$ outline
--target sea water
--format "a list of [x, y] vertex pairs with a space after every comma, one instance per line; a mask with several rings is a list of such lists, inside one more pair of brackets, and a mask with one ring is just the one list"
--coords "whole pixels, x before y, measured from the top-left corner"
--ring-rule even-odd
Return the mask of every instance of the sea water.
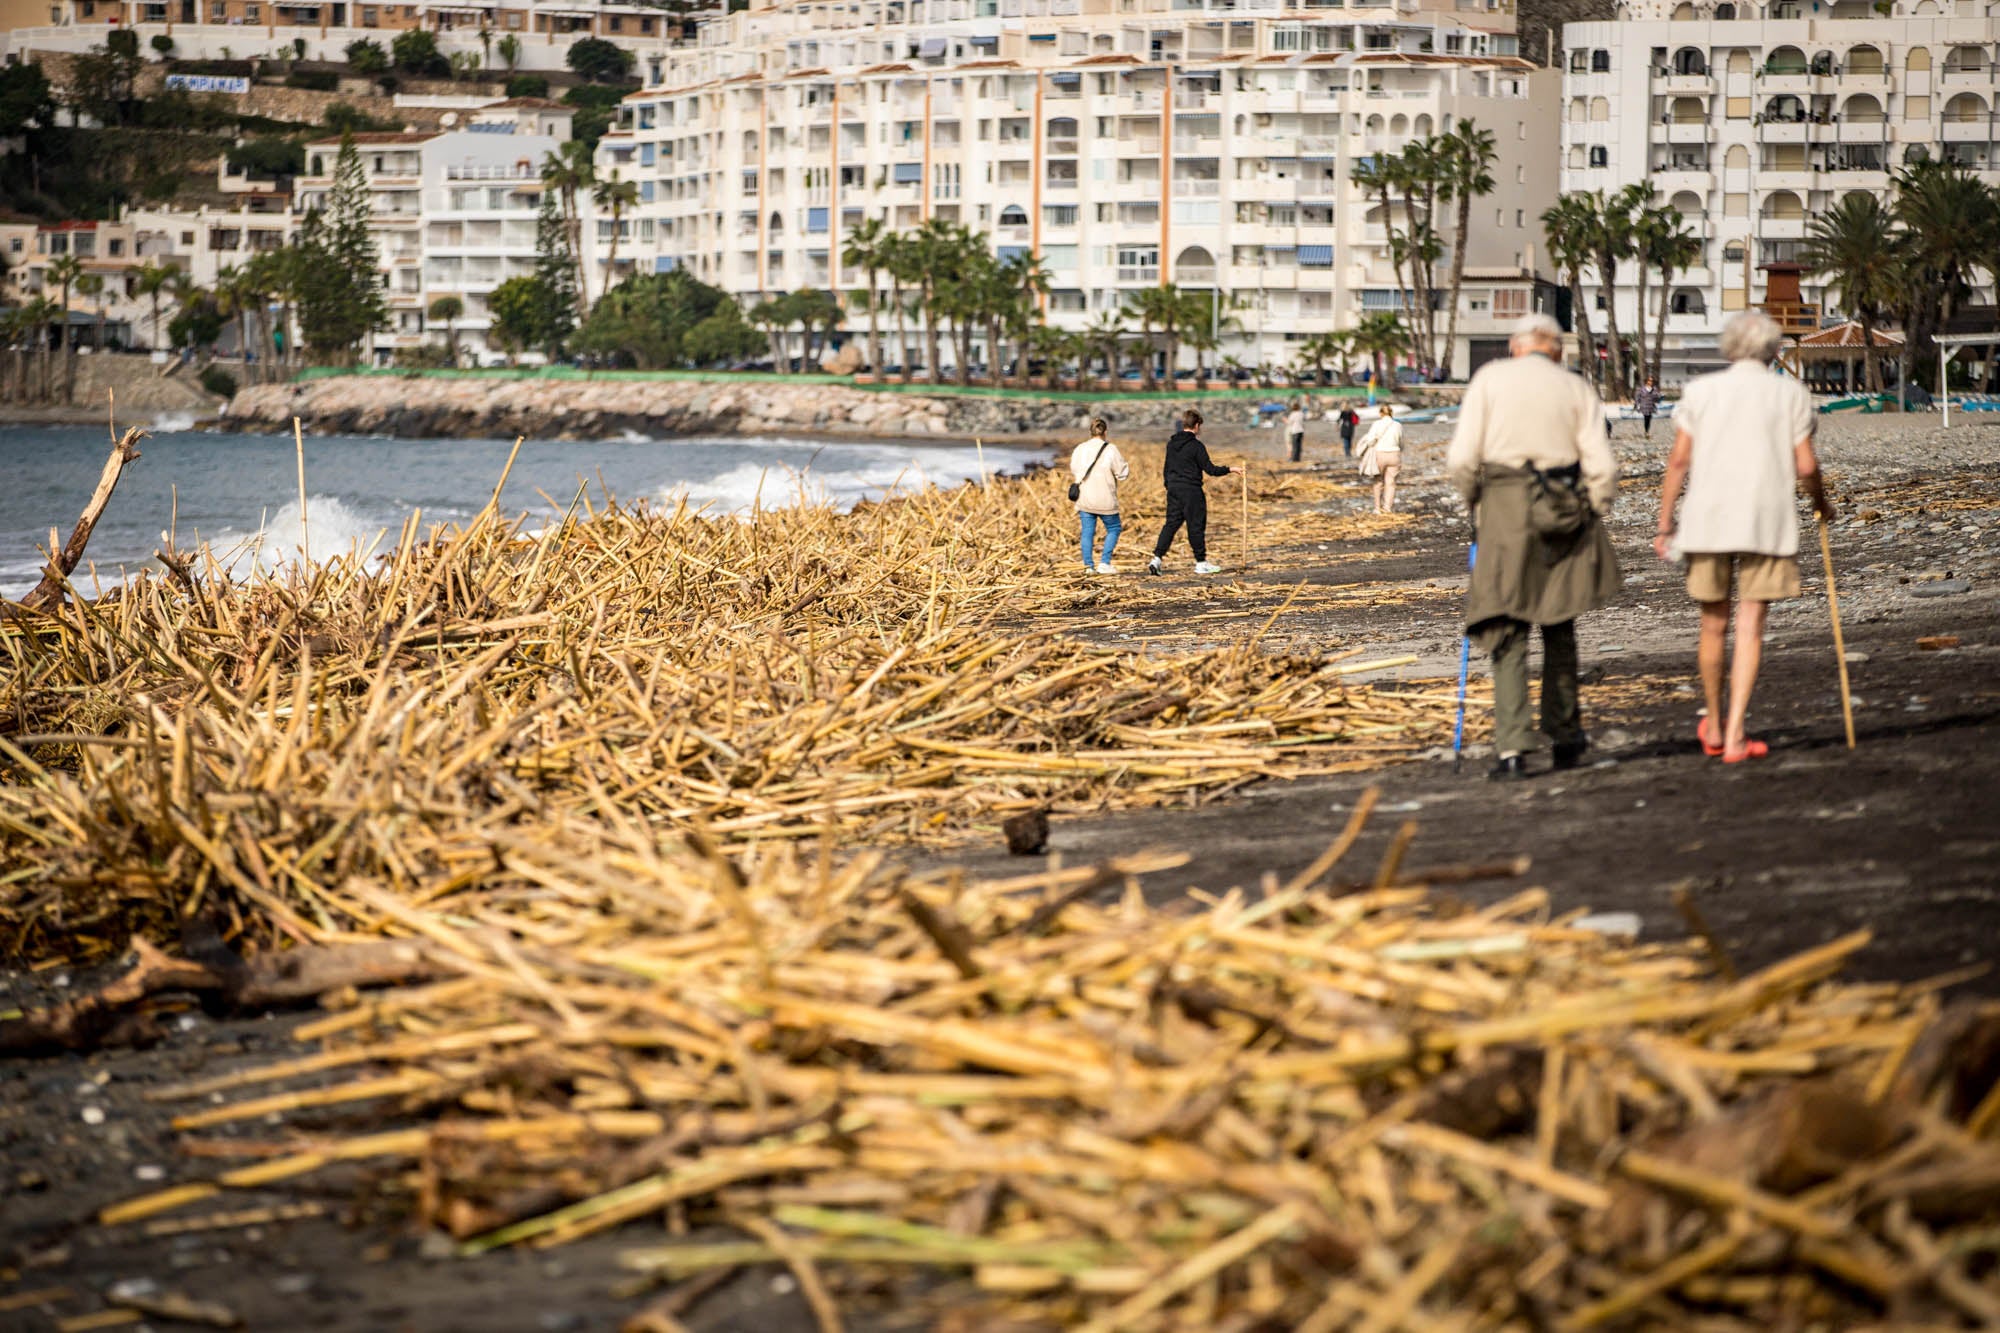
[[[964, 446], [724, 437], [653, 438], [630, 434], [606, 441], [527, 440], [509, 476], [500, 506], [510, 516], [527, 512], [531, 528], [555, 519], [575, 504], [580, 486], [597, 507], [605, 498], [670, 506], [682, 499], [715, 514], [746, 514], [809, 500], [843, 505], [925, 485], [952, 486], [978, 475], [976, 452]], [[140, 444], [141, 459], [128, 466], [72, 580], [85, 592], [113, 585], [152, 561], [168, 530], [182, 551], [204, 543], [238, 575], [298, 558], [301, 536], [297, 463], [293, 437], [192, 431], [184, 421], [164, 421]], [[312, 559], [390, 549], [409, 514], [420, 511], [425, 526], [470, 518], [489, 501], [513, 442], [308, 435], [305, 441], [305, 536]], [[0, 428], [0, 594], [18, 598], [36, 583], [52, 525], [64, 540], [95, 488], [111, 444], [104, 427]], [[1039, 456], [1034, 451], [988, 448], [989, 470], [1015, 470]]]

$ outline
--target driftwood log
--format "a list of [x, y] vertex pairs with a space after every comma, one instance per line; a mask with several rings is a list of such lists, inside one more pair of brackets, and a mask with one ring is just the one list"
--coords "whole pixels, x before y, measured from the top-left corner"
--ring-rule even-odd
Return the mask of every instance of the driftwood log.
[[147, 432], [138, 427], [131, 427], [115, 440], [97, 484], [81, 515], [60, 550], [52, 553], [52, 562], [45, 567], [40, 581], [18, 604], [10, 606], [0, 601], [0, 619], [19, 616], [23, 610], [45, 612], [60, 605], [70, 576], [80, 563], [90, 537], [106, 508], [125, 466], [141, 457], [137, 445]]
[[115, 1045], [141, 1035], [144, 1026], [135, 1022], [137, 1007], [151, 997], [173, 992], [192, 992], [212, 996], [228, 1011], [255, 1012], [304, 1003], [349, 987], [374, 987], [431, 979], [447, 972], [427, 947], [403, 941], [371, 941], [333, 946], [309, 946], [244, 958], [212, 945], [200, 959], [171, 957], [138, 936], [131, 943], [133, 965], [119, 977], [92, 993], [0, 1021], [0, 1057], [37, 1055]]

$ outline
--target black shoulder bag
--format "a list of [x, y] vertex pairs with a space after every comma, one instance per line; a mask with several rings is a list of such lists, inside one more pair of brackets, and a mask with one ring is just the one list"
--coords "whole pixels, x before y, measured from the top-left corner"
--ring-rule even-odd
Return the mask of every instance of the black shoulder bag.
[[1082, 479], [1072, 482], [1068, 489], [1068, 498], [1072, 504], [1080, 500], [1082, 485], [1089, 477], [1109, 447], [1108, 439], [1102, 446], [1088, 467]]

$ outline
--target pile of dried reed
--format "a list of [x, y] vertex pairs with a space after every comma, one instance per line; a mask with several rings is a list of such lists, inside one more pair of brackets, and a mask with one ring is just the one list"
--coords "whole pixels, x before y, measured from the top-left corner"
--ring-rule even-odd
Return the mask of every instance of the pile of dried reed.
[[1391, 859], [1353, 891], [1328, 886], [1373, 797], [1323, 857], [1291, 882], [1160, 912], [1144, 905], [1129, 877], [1160, 860], [1038, 873], [1004, 882], [909, 881], [878, 864], [768, 843], [741, 860], [659, 841], [640, 823], [568, 820], [483, 849], [505, 861], [504, 881], [442, 913], [355, 883], [331, 896], [425, 942], [457, 977], [389, 994], [305, 1024], [310, 1055], [164, 1089], [192, 1155], [240, 1164], [109, 1209], [106, 1224], [178, 1228], [289, 1198], [303, 1176], [364, 1169], [374, 1198], [398, 1197], [472, 1255], [504, 1245], [556, 1246], [640, 1219], [665, 1218], [671, 1234], [624, 1251], [635, 1289], [771, 1261], [793, 1267], [827, 1330], [883, 1306], [883, 1274], [925, 1268], [947, 1279], [932, 1307], [979, 1310], [964, 1327], [1408, 1329], [1758, 1328], [1783, 1318], [1916, 1328], [1985, 1326], [2000, 1243], [2000, 1095], [1991, 1085], [2000, 1014], [1940, 1010], [1935, 989], [1828, 985], [1862, 938], [1853, 936], [1732, 983], [1693, 948], [1636, 946], [1578, 917], [1554, 919], [1534, 889], [1478, 912], [1435, 900]]

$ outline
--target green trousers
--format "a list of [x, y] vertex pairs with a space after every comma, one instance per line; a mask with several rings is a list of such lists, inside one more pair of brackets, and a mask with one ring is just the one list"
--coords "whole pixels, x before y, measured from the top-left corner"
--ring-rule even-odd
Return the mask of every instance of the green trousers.
[[[1500, 755], [1526, 753], [1536, 748], [1528, 689], [1529, 638], [1533, 627], [1525, 621], [1508, 620], [1492, 651], [1495, 706], [1494, 746]], [[1580, 742], [1584, 737], [1578, 697], [1576, 642], [1573, 621], [1541, 627], [1544, 655], [1541, 701], [1541, 732], [1556, 744]]]

